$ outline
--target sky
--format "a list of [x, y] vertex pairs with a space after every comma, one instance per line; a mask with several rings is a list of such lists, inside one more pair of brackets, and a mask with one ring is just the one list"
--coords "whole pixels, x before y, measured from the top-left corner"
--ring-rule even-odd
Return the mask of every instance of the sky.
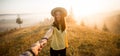
[[69, 13], [69, 11], [72, 6], [74, 14], [76, 17], [81, 16], [85, 16], [97, 13], [110, 11], [119, 10], [120, 10], [120, 0], [0, 0], [0, 14], [10, 14], [19, 13], [17, 14], [24, 13], [39, 13], [45, 17], [49, 17], [50, 16], [50, 12], [53, 8], [58, 7], [62, 7], [66, 8]]

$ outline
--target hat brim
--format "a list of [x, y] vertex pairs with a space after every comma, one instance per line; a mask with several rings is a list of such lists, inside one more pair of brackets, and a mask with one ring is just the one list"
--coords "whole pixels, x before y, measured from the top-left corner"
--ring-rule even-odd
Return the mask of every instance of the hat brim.
[[67, 16], [67, 12], [65, 8], [59, 7], [55, 7], [57, 8], [52, 9], [51, 14], [53, 16], [55, 16], [55, 13], [56, 11], [60, 11], [62, 13], [63, 17], [66, 17]]

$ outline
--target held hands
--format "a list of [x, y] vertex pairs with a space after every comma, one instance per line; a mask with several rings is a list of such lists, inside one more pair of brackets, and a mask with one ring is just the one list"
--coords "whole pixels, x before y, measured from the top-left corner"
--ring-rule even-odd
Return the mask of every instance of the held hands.
[[47, 42], [47, 40], [45, 39], [40, 40], [42, 41], [37, 41], [36, 43], [32, 45], [31, 49], [35, 55], [38, 55], [39, 51], [40, 52]]

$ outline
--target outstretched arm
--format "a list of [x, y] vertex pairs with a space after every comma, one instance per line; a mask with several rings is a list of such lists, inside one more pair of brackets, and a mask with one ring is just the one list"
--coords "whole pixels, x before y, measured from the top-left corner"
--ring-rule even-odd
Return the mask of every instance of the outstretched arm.
[[44, 37], [43, 36], [43, 40], [44, 38], [49, 39], [49, 36], [50, 38], [53, 32], [53, 28], [51, 27], [46, 33]]
[[39, 51], [41, 51], [43, 47], [44, 47], [47, 42], [48, 38], [49, 39], [53, 32], [53, 28], [51, 27], [46, 33], [44, 37], [43, 36], [42, 40], [40, 40], [33, 44], [30, 49], [25, 52], [19, 56], [37, 56]]

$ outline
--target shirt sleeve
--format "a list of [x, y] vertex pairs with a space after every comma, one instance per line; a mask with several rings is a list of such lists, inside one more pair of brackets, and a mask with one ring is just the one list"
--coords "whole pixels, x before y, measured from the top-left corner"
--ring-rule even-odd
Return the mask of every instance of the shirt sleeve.
[[51, 27], [46, 33], [44, 37], [45, 38], [49, 39], [53, 33], [53, 27]]
[[27, 51], [22, 54], [19, 56], [34, 56], [31, 52]]

